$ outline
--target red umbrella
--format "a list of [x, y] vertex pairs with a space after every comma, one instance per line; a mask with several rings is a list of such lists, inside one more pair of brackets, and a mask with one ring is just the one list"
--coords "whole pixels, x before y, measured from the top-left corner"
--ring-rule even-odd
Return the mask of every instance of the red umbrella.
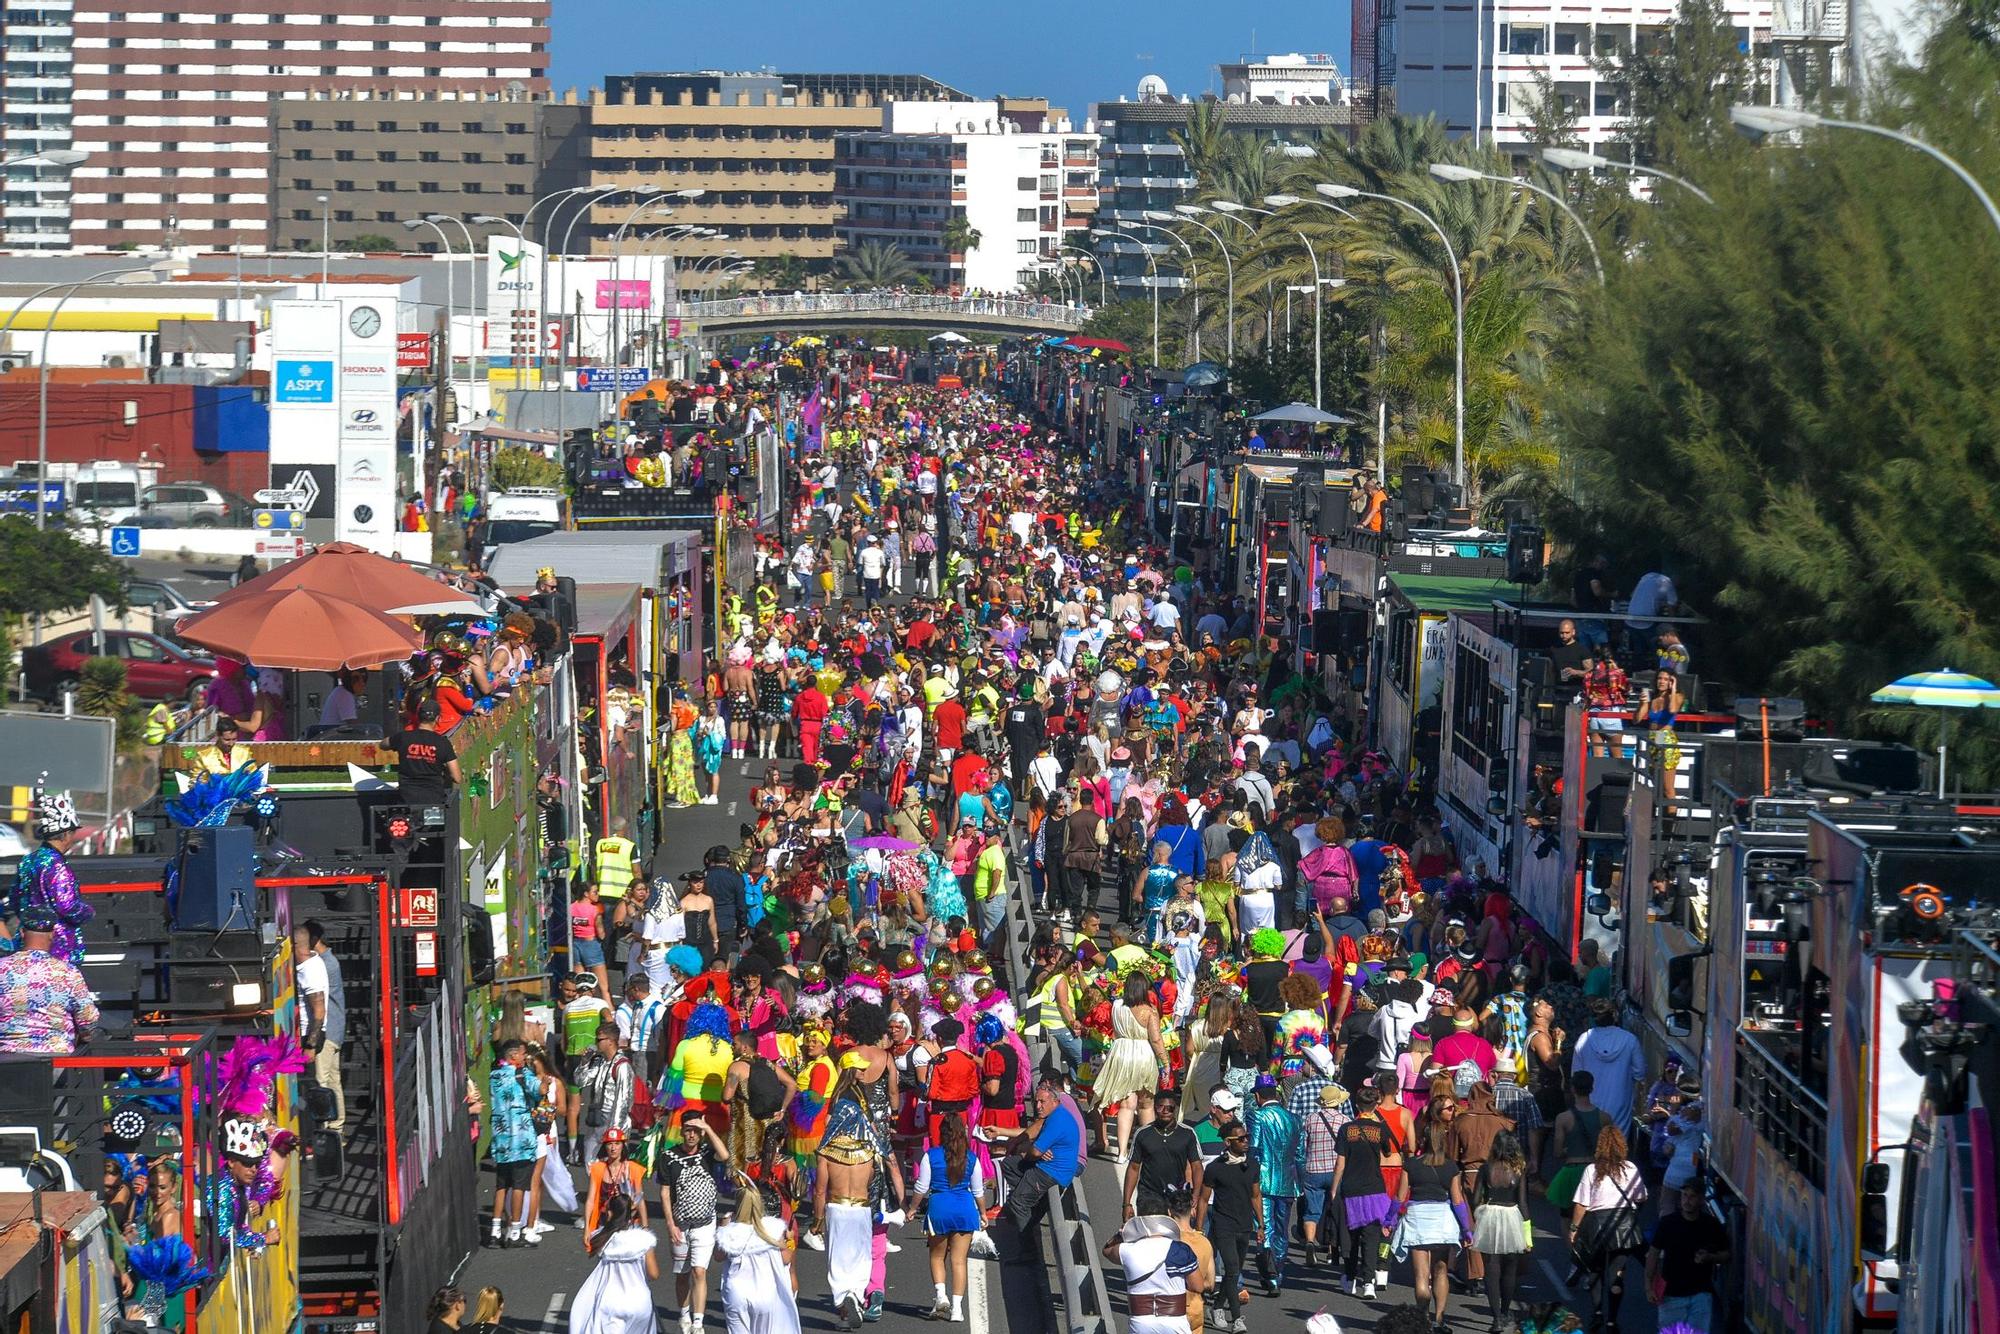
[[245, 584], [215, 606], [181, 621], [175, 630], [178, 638], [262, 666], [321, 671], [378, 666], [406, 658], [421, 646], [421, 637], [410, 623], [328, 591], [298, 587], [255, 587]]
[[1128, 353], [1132, 350], [1128, 345], [1116, 340], [1092, 337], [1072, 337], [1066, 340], [1067, 346], [1088, 350], [1101, 350], [1120, 353]]
[[462, 600], [467, 613], [477, 613], [479, 602], [418, 570], [352, 543], [334, 542], [247, 581], [219, 600], [222, 606], [245, 594], [284, 588], [302, 588], [326, 592], [384, 612], [421, 608], [427, 613], [437, 613]]

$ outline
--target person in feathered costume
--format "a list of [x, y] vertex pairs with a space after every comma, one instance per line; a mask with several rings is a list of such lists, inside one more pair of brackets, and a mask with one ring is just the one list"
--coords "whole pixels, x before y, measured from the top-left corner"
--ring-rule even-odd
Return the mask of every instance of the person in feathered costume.
[[278, 1075], [298, 1075], [308, 1067], [309, 1059], [297, 1041], [289, 1037], [269, 1039], [256, 1036], [241, 1036], [233, 1042], [217, 1065], [215, 1073], [220, 1090], [220, 1102], [224, 1112], [253, 1117], [263, 1117], [270, 1109]]
[[889, 986], [888, 973], [878, 964], [864, 964], [849, 975], [843, 982], [840, 989], [840, 1004], [842, 1008], [857, 1002], [871, 1003], [886, 1006]]
[[668, 1029], [662, 1050], [669, 1052], [676, 1051], [697, 1008], [704, 1003], [711, 1003], [723, 1008], [730, 1031], [739, 1026], [740, 1020], [732, 1002], [733, 988], [726, 958], [719, 955], [709, 962], [703, 971], [689, 979], [682, 987], [682, 998], [670, 1008], [667, 1018]]
[[[39, 845], [17, 865], [12, 893], [0, 901], [0, 918], [16, 918], [29, 907], [46, 910], [56, 921], [50, 953], [74, 965], [80, 965], [84, 954], [80, 929], [94, 917], [94, 909], [84, 902], [66, 855], [81, 838], [81, 821], [67, 793], [51, 793], [37, 789], [34, 828]], [[0, 951], [11, 952], [18, 949], [18, 935], [10, 930], [0, 940]]]
[[820, 964], [812, 963], [801, 968], [801, 984], [793, 1010], [794, 1016], [805, 1024], [828, 1025], [834, 1008], [835, 994], [824, 969]]
[[279, 1242], [282, 1234], [275, 1219], [266, 1222], [262, 1229], [252, 1226], [252, 1220], [270, 1201], [259, 1202], [254, 1195], [267, 1193], [258, 1190], [261, 1167], [265, 1169], [272, 1147], [263, 1124], [257, 1117], [233, 1115], [222, 1120], [224, 1171], [203, 1181], [201, 1189], [205, 1208], [212, 1225], [228, 1238], [231, 1245], [254, 1255]]

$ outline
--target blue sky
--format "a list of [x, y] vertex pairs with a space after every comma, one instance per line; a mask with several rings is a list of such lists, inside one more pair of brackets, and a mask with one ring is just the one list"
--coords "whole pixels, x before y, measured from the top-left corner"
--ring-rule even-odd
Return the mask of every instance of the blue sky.
[[552, 82], [557, 90], [598, 86], [605, 74], [706, 68], [915, 73], [936, 77], [977, 97], [1045, 95], [1081, 120], [1090, 102], [1130, 95], [1144, 73], [1158, 73], [1176, 94], [1218, 90], [1214, 66], [1255, 49], [1260, 54], [1295, 51], [1330, 53], [1348, 71], [1349, 0], [1257, 0], [1241, 4], [1165, 0], [1143, 5], [1132, 0], [1016, 0], [1010, 4], [953, 3], [937, 0], [887, 0], [845, 5], [778, 0], [757, 4], [690, 5], [659, 0], [559, 0], [554, 6]]

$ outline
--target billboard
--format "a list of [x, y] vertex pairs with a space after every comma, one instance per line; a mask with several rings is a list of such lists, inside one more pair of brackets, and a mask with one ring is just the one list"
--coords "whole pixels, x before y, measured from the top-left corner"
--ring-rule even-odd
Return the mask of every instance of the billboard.
[[386, 554], [393, 550], [396, 512], [396, 386], [398, 351], [394, 302], [371, 297], [343, 297], [338, 372], [338, 455], [335, 474], [335, 528], [337, 540], [355, 542]]
[[497, 318], [503, 313], [518, 310], [539, 313], [543, 308], [543, 295], [540, 288], [543, 252], [539, 245], [507, 235], [490, 235], [487, 240], [486, 255], [487, 288], [485, 309]]
[[286, 472], [285, 465], [334, 465], [339, 440], [338, 377], [343, 315], [340, 301], [275, 301], [271, 305], [272, 389], [270, 412], [271, 460], [274, 474]]
[[595, 292], [595, 305], [598, 310], [612, 309], [614, 305], [620, 310], [649, 310], [652, 303], [652, 283], [650, 279], [597, 280]]

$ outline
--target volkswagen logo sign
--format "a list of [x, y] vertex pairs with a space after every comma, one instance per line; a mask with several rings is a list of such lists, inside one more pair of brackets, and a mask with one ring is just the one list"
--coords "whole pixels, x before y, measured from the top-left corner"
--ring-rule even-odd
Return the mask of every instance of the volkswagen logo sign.
[[355, 506], [352, 517], [357, 525], [365, 525], [371, 522], [374, 516], [372, 506], [362, 504]]

